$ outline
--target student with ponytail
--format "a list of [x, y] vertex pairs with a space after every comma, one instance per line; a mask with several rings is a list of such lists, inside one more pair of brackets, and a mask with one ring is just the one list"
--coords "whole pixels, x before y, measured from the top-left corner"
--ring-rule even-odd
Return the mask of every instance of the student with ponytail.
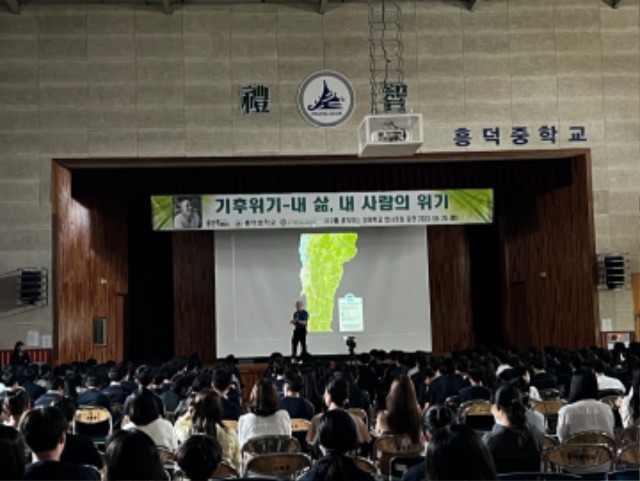
[[492, 454], [498, 473], [519, 472], [536, 472], [540, 470], [540, 461], [544, 435], [539, 429], [527, 423], [526, 408], [522, 400], [520, 391], [514, 386], [510, 384], [505, 384], [497, 389], [493, 397], [492, 412], [496, 422], [492, 431], [486, 434], [483, 439]]

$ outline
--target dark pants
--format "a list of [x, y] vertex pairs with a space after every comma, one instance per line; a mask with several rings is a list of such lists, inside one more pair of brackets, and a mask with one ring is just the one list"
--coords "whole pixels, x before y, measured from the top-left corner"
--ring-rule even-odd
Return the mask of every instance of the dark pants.
[[291, 341], [292, 353], [292, 358], [296, 356], [298, 343], [300, 343], [302, 348], [302, 354], [307, 354], [306, 337], [307, 332], [306, 329], [294, 329]]

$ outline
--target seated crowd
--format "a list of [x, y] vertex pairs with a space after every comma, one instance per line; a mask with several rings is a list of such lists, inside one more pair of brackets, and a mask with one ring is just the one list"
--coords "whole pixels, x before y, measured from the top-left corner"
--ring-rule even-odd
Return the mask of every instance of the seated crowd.
[[[627, 347], [619, 343], [612, 351], [594, 347], [572, 352], [555, 347], [518, 353], [514, 348], [475, 348], [443, 356], [375, 350], [347, 363], [330, 363], [307, 356], [299, 364], [274, 353], [264, 374], [252, 387], [248, 402], [243, 406], [243, 386], [236, 359], [230, 356], [208, 371], [195, 356], [181, 356], [162, 364], [151, 362], [135, 365], [129, 362], [99, 364], [93, 360], [62, 365], [50, 371], [46, 366], [32, 364], [24, 354], [12, 355], [12, 364], [3, 368], [0, 389], [3, 422], [0, 428], [0, 479], [139, 480], [176, 479], [204, 480], [214, 478], [223, 466], [239, 475], [247, 474], [248, 444], [262, 436], [295, 437], [295, 443], [310, 461], [298, 479], [305, 481], [374, 480], [375, 469], [387, 476], [389, 466], [383, 467], [378, 442], [385, 438], [397, 440], [410, 463], [396, 477], [406, 481], [453, 479], [495, 479], [505, 473], [542, 471], [545, 441], [561, 444], [580, 432], [597, 431], [615, 440], [618, 431], [634, 426], [640, 430], [640, 344], [632, 343]], [[87, 408], [105, 415], [109, 430], [101, 439], [92, 432], [80, 433], [78, 413]], [[560, 401], [553, 419], [534, 407], [546, 400]], [[468, 406], [486, 406], [482, 425], [473, 425]], [[293, 428], [302, 419], [303, 431]]]

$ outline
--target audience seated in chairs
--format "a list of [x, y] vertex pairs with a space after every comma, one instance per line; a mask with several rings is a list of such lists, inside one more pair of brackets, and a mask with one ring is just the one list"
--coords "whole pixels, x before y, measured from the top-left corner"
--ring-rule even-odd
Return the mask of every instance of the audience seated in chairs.
[[377, 418], [375, 430], [380, 435], [386, 434], [407, 435], [413, 444], [419, 444], [421, 440], [420, 426], [422, 416], [417, 401], [414, 385], [410, 378], [405, 374], [400, 374], [391, 384], [390, 390], [386, 400], [386, 410], [380, 412]]
[[435, 378], [430, 384], [426, 396], [426, 400], [425, 409], [434, 404], [444, 404], [447, 398], [454, 395], [458, 395], [459, 391], [464, 388], [469, 386], [469, 382], [462, 376], [455, 372], [455, 362], [451, 357], [443, 360], [439, 368], [440, 376]]
[[65, 382], [63, 377], [54, 377], [48, 381], [48, 390], [44, 394], [39, 397], [35, 403], [34, 407], [39, 408], [53, 405], [56, 401], [64, 396], [64, 386]]
[[177, 447], [177, 440], [171, 423], [160, 416], [154, 400], [155, 395], [147, 389], [144, 388], [138, 391], [131, 405], [130, 416], [130, 422], [121, 428], [125, 430], [138, 429], [148, 434], [158, 447], [164, 447], [174, 451]]
[[283, 391], [284, 389], [284, 396], [280, 402], [280, 408], [286, 410], [289, 414], [290, 418], [299, 418], [308, 420], [312, 419], [315, 413], [313, 405], [307, 400], [300, 395], [303, 388], [303, 379], [301, 375], [293, 370], [290, 370], [285, 373]]
[[[146, 365], [141, 365], [135, 370], [134, 379], [137, 386], [135, 390], [129, 394], [125, 400], [123, 407], [123, 414], [128, 416], [131, 404], [135, 396], [137, 390], [144, 388], [149, 388], [154, 378], [155, 370]], [[158, 411], [163, 417], [165, 413], [164, 403], [156, 391], [150, 389], [152, 393], [156, 396], [155, 399]]]
[[75, 403], [71, 399], [64, 397], [60, 397], [53, 405], [61, 410], [67, 420], [69, 425], [69, 429], [66, 435], [66, 442], [60, 458], [61, 461], [73, 464], [94, 466], [100, 470], [103, 466], [103, 460], [94, 443], [89, 437], [77, 434], [73, 434], [71, 428], [75, 419], [76, 409]]
[[564, 442], [571, 435], [579, 432], [592, 430], [604, 432], [613, 438], [614, 432], [614, 417], [611, 408], [607, 405], [597, 400], [598, 387], [596, 377], [592, 370], [587, 368], [582, 368], [575, 371], [572, 378], [568, 404], [560, 409], [558, 416], [557, 434], [560, 442]]
[[95, 372], [90, 372], [85, 377], [84, 384], [86, 388], [84, 392], [78, 395], [77, 402], [78, 406], [96, 406], [103, 407], [110, 410], [110, 403], [108, 398], [100, 391], [101, 383], [99, 376]]
[[205, 481], [211, 478], [221, 462], [222, 452], [220, 444], [212, 437], [205, 434], [196, 434], [187, 439], [178, 449], [176, 453], [176, 461], [181, 470], [188, 479], [192, 481]]
[[557, 378], [553, 374], [549, 373], [545, 370], [545, 365], [544, 358], [540, 355], [534, 357], [531, 361], [531, 370], [533, 373], [530, 377], [530, 384], [535, 387], [538, 391], [552, 389], [557, 389], [558, 385]]
[[223, 419], [238, 420], [242, 413], [242, 411], [240, 403], [239, 392], [233, 387], [232, 382], [233, 377], [231, 372], [225, 367], [218, 367], [212, 372], [211, 386], [221, 397], [223, 413]]
[[250, 412], [241, 416], [238, 421], [238, 441], [242, 447], [250, 438], [262, 435], [279, 434], [291, 436], [292, 433], [290, 415], [284, 410], [279, 408], [280, 399], [273, 381], [269, 378], [263, 378], [254, 385], [252, 390], [249, 402], [249, 406]]
[[427, 444], [426, 463], [426, 477], [429, 481], [448, 480], [497, 480], [497, 474], [493, 459], [487, 447], [472, 429], [464, 425], [454, 424], [448, 427], [436, 431]]
[[603, 393], [606, 392], [610, 392], [613, 394], [625, 395], [626, 389], [623, 383], [619, 379], [605, 375], [605, 365], [603, 361], [598, 359], [592, 363], [592, 367], [597, 379], [598, 391]]
[[0, 425], [0, 480], [11, 480], [22, 479], [24, 474], [26, 457], [26, 447], [22, 435], [17, 429], [8, 426]]
[[[442, 405], [434, 405], [425, 412], [422, 418], [422, 425], [423, 437], [426, 444], [437, 431], [450, 425], [454, 422], [455, 415], [449, 407]], [[424, 479], [426, 466], [426, 462], [424, 461], [409, 468], [402, 476], [402, 481], [419, 481]]]
[[491, 390], [485, 387], [484, 386], [484, 370], [477, 364], [473, 364], [469, 366], [467, 373], [470, 386], [460, 390], [458, 394], [458, 404], [473, 400], [491, 400]]
[[[341, 375], [331, 380], [326, 386], [324, 396], [324, 402], [329, 411], [336, 409], [344, 410], [346, 402], [348, 398], [348, 385], [346, 380]], [[355, 423], [358, 436], [358, 444], [367, 444], [371, 442], [371, 436], [367, 427], [361, 418], [351, 415]], [[318, 426], [323, 414], [316, 414], [312, 420], [310, 427], [307, 433], [306, 440], [311, 445], [315, 444]]]
[[29, 410], [31, 406], [31, 402], [28, 393], [22, 388], [16, 388], [6, 394], [3, 405], [3, 410], [8, 417], [4, 424], [17, 429], [22, 418]]
[[222, 408], [219, 394], [211, 389], [206, 389], [197, 393], [188, 412], [176, 421], [174, 428], [178, 441], [182, 442], [197, 434], [205, 434], [216, 440], [221, 450], [221, 459], [229, 463], [239, 471], [242, 467], [242, 463], [238, 438], [235, 430], [226, 427], [222, 421]]
[[317, 440], [323, 455], [312, 468], [301, 476], [297, 481], [373, 481], [373, 476], [357, 467], [353, 459], [346, 454], [358, 445], [357, 429], [353, 418], [346, 412], [340, 409], [332, 409], [323, 414], [319, 422]]
[[540, 468], [541, 456], [543, 444], [544, 433], [537, 428], [527, 423], [526, 416], [526, 409], [522, 401], [520, 392], [517, 388], [506, 383], [496, 391], [492, 405], [492, 412], [496, 420], [492, 431], [484, 435], [483, 440], [490, 449], [498, 473], [519, 472], [537, 472]]
[[20, 429], [27, 444], [38, 460], [26, 466], [24, 480], [52, 480], [56, 479], [73, 480], [100, 480], [99, 471], [86, 466], [81, 466], [60, 461], [60, 457], [65, 445], [68, 422], [61, 410], [56, 407], [47, 407], [39, 409], [34, 409], [25, 414], [20, 424]]
[[108, 374], [110, 384], [101, 391], [108, 399], [110, 404], [124, 404], [128, 396], [132, 391], [128, 389], [122, 384], [127, 372], [126, 366], [122, 363], [110, 367]]
[[107, 442], [105, 457], [105, 481], [144, 480], [169, 480], [168, 474], [163, 466], [156, 444], [145, 432], [134, 430], [123, 430], [116, 432]]
[[163, 402], [165, 412], [174, 412], [182, 400], [186, 398], [192, 382], [191, 378], [184, 373], [178, 371], [171, 379], [171, 388], [163, 392], [160, 396]]

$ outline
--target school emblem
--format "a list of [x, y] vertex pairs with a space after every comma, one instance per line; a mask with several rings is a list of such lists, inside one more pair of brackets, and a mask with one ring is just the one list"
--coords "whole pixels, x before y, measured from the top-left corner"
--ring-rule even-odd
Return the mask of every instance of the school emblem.
[[322, 127], [336, 127], [347, 121], [353, 112], [355, 105], [355, 91], [352, 85], [342, 74], [332, 71], [319, 71], [308, 77], [299, 88], [297, 102], [299, 111], [305, 120], [315, 126]]

